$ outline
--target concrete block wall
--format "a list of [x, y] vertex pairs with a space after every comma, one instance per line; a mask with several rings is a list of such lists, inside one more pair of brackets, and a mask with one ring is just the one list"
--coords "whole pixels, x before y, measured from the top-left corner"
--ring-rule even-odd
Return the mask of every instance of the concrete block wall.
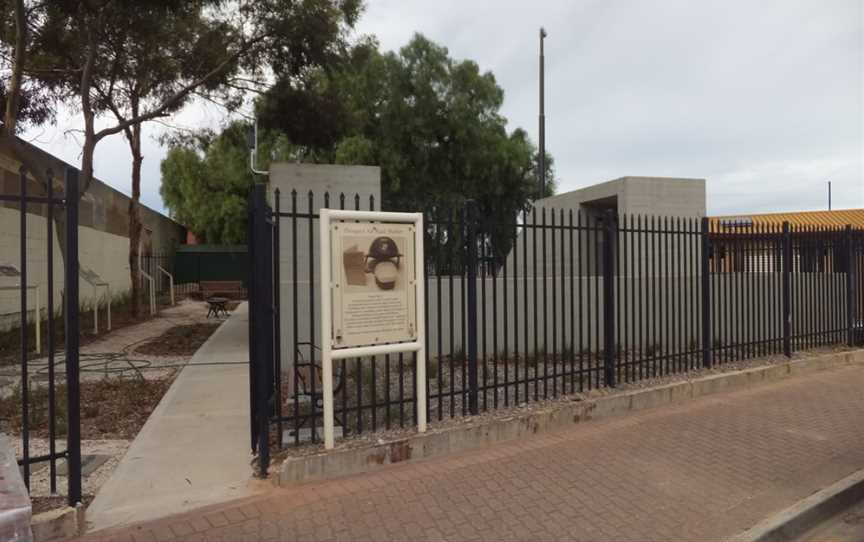
[[[79, 225], [79, 265], [95, 272], [110, 285], [113, 297], [128, 291], [131, 286], [128, 259], [128, 238]], [[47, 230], [45, 217], [27, 213], [27, 284], [40, 286], [42, 317], [46, 317], [47, 287]], [[20, 269], [20, 212], [0, 207], [0, 262], [10, 264]], [[20, 295], [18, 291], [0, 290], [0, 331], [17, 327], [20, 321]], [[63, 259], [56, 228], [52, 221], [54, 273], [53, 285], [55, 304], [55, 311], [59, 313], [64, 280]], [[95, 299], [104, 295], [104, 288], [97, 291], [87, 282], [79, 278], [79, 287], [81, 307], [91, 307]], [[12, 286], [20, 283], [18, 278], [0, 277], [0, 287]], [[28, 293], [28, 311], [35, 311], [35, 294], [31, 289]]]
[[[130, 289], [128, 222], [128, 197], [95, 178], [79, 202], [79, 262], [81, 267], [94, 271], [111, 286], [112, 296], [122, 295]], [[41, 284], [42, 317], [45, 316], [47, 273], [47, 204], [28, 204], [26, 216], [27, 224], [27, 240], [28, 284]], [[145, 206], [141, 206], [141, 218], [144, 229], [143, 244], [145, 249], [169, 252], [185, 240], [186, 232], [183, 226]], [[19, 203], [0, 201], [0, 264], [6, 263], [20, 268], [20, 218]], [[0, 291], [0, 331], [15, 327], [20, 323], [20, 299], [18, 291]], [[15, 195], [20, 193], [19, 163], [11, 156], [0, 154], [0, 194]], [[52, 222], [54, 242], [52, 249], [54, 261], [54, 291], [56, 310], [60, 309], [63, 280], [63, 261], [60, 246], [63, 241], [59, 236], [56, 225]], [[55, 174], [55, 195], [63, 196], [63, 174], [70, 165], [43, 151], [31, 146], [32, 151], [46, 170], [51, 169]], [[88, 307], [93, 303], [94, 289], [88, 282], [79, 279], [81, 307]], [[42, 196], [46, 195], [46, 189], [33, 178], [27, 177], [27, 194]], [[18, 284], [18, 279], [0, 277], [0, 287]], [[31, 291], [28, 295], [28, 311], [35, 311], [35, 294]]]
[[[543, 235], [532, 226], [541, 225], [546, 214], [546, 225], [551, 225], [554, 212], [557, 226], [561, 226], [561, 209], [569, 228], [569, 212], [573, 211], [573, 225], [583, 228], [574, 233], [574, 244], [584, 263], [589, 258], [595, 261], [586, 272], [591, 273], [600, 272], [602, 267], [595, 264], [603, 249], [603, 233], [597, 229], [602, 228], [607, 210], [619, 217], [618, 227], [623, 227], [623, 215], [628, 217], [628, 224], [632, 224], [635, 216], [644, 217], [639, 230], [644, 231], [698, 231], [700, 219], [706, 214], [705, 179], [681, 178], [640, 177], [629, 176], [597, 184], [536, 201], [531, 211], [523, 218], [529, 225], [527, 239], [520, 239], [515, 252], [529, 251], [528, 265], [523, 265], [522, 257], [512, 251], [508, 257], [508, 266], [517, 273], [542, 274], [543, 267], [560, 266], [560, 262], [555, 262], [553, 250], [542, 251]], [[635, 254], [635, 264], [649, 267], [656, 262], [664, 262], [670, 254], [676, 254], [691, 241], [690, 236], [670, 236], [669, 240], [656, 235], [642, 234], [631, 234], [627, 243], [641, 242], [643, 249]], [[545, 236], [547, 246], [552, 248], [553, 230], [548, 229]], [[623, 236], [613, 240], [617, 245], [616, 250], [623, 250]], [[554, 230], [555, 244], [560, 243], [560, 229]], [[532, 256], [536, 249], [538, 256], [536, 264]], [[565, 232], [565, 243], [569, 243], [569, 232]], [[569, 261], [565, 261], [565, 270], [569, 265]], [[520, 259], [514, 263], [514, 256]]]
[[[318, 220], [305, 217], [294, 220], [287, 218], [279, 219], [280, 246], [279, 251], [281, 324], [283, 372], [291, 373], [294, 356], [293, 322], [294, 302], [293, 290], [295, 281], [298, 290], [297, 303], [297, 325], [301, 328], [298, 337], [303, 341], [309, 341], [311, 327], [319, 329], [320, 305], [320, 291], [317, 286], [320, 252], [320, 241], [318, 233]], [[345, 166], [321, 164], [271, 163], [267, 191], [269, 205], [275, 209], [275, 189], [280, 191], [279, 207], [281, 212], [290, 212], [294, 203], [298, 214], [316, 214], [325, 204], [325, 194], [329, 194], [329, 208], [340, 209], [340, 194], [345, 194], [345, 209], [355, 209], [355, 195], [360, 197], [360, 210], [370, 210], [370, 196], [374, 200], [375, 210], [380, 210], [381, 201], [380, 182], [380, 168], [376, 166]], [[313, 281], [312, 295], [314, 313], [310, 313], [310, 273]], [[309, 359], [311, 349], [306, 345], [300, 350], [305, 359]], [[314, 342], [319, 347], [320, 339], [316, 332]], [[297, 191], [296, 201], [292, 197], [292, 189]], [[311, 191], [312, 197], [311, 209], [309, 197]]]
[[[518, 341], [520, 356], [567, 351], [601, 351], [604, 347], [603, 277], [560, 276], [477, 278], [478, 358], [512, 357]], [[701, 349], [701, 276], [618, 276], [615, 281], [617, 344], [622, 349], [682, 353]], [[715, 275], [711, 276], [712, 326], [715, 347], [736, 342], [738, 351], [747, 349], [746, 343], [767, 339], [782, 339], [782, 317], [779, 308], [781, 285], [778, 273]], [[428, 356], [430, 360], [455, 354], [460, 357], [467, 350], [463, 293], [467, 286], [463, 277], [432, 277], [427, 284]], [[814, 293], [794, 298], [793, 307], [793, 335], [806, 335], [831, 329], [831, 322], [842, 327], [845, 321], [845, 275], [802, 274], [793, 278], [793, 292], [804, 283]], [[299, 281], [297, 285], [297, 335], [299, 341], [320, 344], [320, 309], [317, 282]], [[293, 281], [281, 280], [282, 308], [281, 330], [283, 371], [289, 372], [294, 349], [294, 294]], [[298, 349], [306, 361], [311, 354], [310, 346], [304, 345]], [[310, 312], [310, 294], [313, 302], [314, 314]], [[831, 293], [831, 299], [815, 292]]]

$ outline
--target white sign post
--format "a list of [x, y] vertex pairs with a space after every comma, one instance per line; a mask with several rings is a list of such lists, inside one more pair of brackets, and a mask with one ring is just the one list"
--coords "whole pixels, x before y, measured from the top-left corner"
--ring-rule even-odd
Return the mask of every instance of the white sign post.
[[324, 433], [325, 449], [333, 449], [334, 442], [333, 360], [406, 352], [416, 352], [417, 406], [418, 432], [426, 432], [426, 400], [424, 298], [423, 213], [401, 213], [320, 209], [320, 235], [321, 333]]

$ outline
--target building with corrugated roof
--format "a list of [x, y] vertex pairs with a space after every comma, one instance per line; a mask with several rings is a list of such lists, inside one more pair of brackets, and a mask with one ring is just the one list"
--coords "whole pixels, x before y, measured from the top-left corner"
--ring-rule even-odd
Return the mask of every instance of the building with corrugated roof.
[[788, 223], [794, 244], [799, 247], [792, 266], [800, 271], [829, 272], [846, 268], [847, 250], [842, 236], [829, 233], [833, 230], [845, 230], [848, 226], [855, 230], [864, 230], [864, 209], [829, 210], [748, 214], [709, 217], [712, 240], [711, 266], [714, 272], [739, 272], [747, 270], [778, 270], [779, 254], [775, 236], [765, 236], [766, 233], [778, 232], [782, 230], [784, 223]]
[[844, 228], [849, 224], [854, 228], [864, 229], [864, 209], [843, 209], [835, 210], [788, 212], [749, 214], [709, 217], [714, 231], [756, 226], [781, 226], [786, 221], [793, 227]]

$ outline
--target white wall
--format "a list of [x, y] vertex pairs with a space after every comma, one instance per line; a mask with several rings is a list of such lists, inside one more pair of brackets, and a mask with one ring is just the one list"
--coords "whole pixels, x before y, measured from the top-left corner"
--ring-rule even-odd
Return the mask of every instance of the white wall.
[[[111, 286], [112, 295], [116, 296], [131, 289], [128, 261], [128, 238], [79, 225], [79, 265], [93, 271]], [[45, 217], [27, 213], [27, 285], [36, 284], [41, 285], [41, 303], [44, 318], [47, 298], [47, 229]], [[16, 210], [0, 207], [0, 264], [10, 264], [20, 269], [20, 213]], [[18, 291], [0, 291], [0, 331], [16, 327], [20, 321], [20, 295]], [[52, 221], [53, 235], [54, 284], [55, 311], [59, 312], [64, 281], [64, 266], [60, 246], [63, 240], [58, 238], [56, 227]], [[85, 281], [79, 278], [80, 299], [82, 307], [90, 306], [95, 290]], [[0, 287], [17, 285], [19, 281], [14, 278], [0, 277]], [[28, 311], [35, 310], [35, 293], [31, 289], [28, 293]]]

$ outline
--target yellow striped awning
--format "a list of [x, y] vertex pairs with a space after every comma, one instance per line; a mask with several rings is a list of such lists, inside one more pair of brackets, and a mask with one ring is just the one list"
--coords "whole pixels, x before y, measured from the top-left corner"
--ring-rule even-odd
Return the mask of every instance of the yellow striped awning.
[[840, 228], [850, 225], [854, 228], [864, 228], [864, 209], [845, 209], [836, 210], [789, 212], [717, 216], [709, 217], [712, 231], [724, 227], [746, 227], [752, 225], [779, 225], [787, 221], [793, 226], [803, 226]]

